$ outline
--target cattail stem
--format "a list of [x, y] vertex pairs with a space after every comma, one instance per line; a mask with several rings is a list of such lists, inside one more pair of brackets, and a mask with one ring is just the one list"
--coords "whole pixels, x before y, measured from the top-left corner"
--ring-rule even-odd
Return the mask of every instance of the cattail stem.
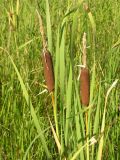
[[[82, 59], [82, 63], [84, 67], [81, 69], [80, 82], [80, 88], [81, 102], [84, 107], [89, 105], [89, 101], [90, 89], [90, 80], [89, 69], [87, 68], [87, 64], [86, 60], [87, 62], [86, 58], [87, 60], [86, 52], [87, 54], [86, 50], [87, 46], [86, 48], [86, 33], [84, 33], [83, 38], [82, 45], [83, 43], [83, 52]], [[89, 141], [88, 132], [89, 132], [88, 129], [88, 112], [86, 112], [85, 115], [85, 121], [86, 137], [86, 143], [87, 143], [86, 150], [87, 160], [89, 160], [89, 146], [87, 142], [88, 142]]]
[[84, 33], [83, 38], [82, 45], [83, 43], [83, 52], [82, 59], [82, 63], [84, 67], [81, 69], [80, 82], [80, 87], [81, 101], [82, 105], [87, 106], [89, 105], [89, 101], [90, 87], [90, 80], [89, 69], [87, 67], [86, 58], [87, 60], [86, 53], [86, 33]]
[[42, 18], [37, 9], [36, 11], [38, 16], [40, 27], [40, 32], [42, 37], [43, 47], [44, 49], [47, 48], [47, 43], [45, 34], [43, 25]]
[[88, 141], [89, 143], [88, 130], [88, 110], [85, 114], [85, 118], [86, 128], [86, 144], [87, 142], [86, 148], [87, 158], [85, 159], [89, 160], [89, 146]]
[[54, 117], [56, 129], [56, 133], [59, 140], [59, 130], [58, 127], [59, 129], [58, 124], [57, 111], [56, 105], [55, 105], [54, 92], [51, 92], [52, 104], [54, 113]]
[[82, 62], [85, 67], [86, 67], [86, 33], [84, 31], [83, 40], [83, 51]]

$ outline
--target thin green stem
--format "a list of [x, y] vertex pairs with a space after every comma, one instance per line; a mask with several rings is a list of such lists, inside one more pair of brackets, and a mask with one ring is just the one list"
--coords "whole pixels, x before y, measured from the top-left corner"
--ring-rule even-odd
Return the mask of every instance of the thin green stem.
[[86, 127], [86, 143], [87, 143], [86, 147], [87, 159], [88, 160], [89, 160], [89, 147], [88, 140], [89, 142], [88, 131], [88, 112], [86, 112], [85, 115]]
[[59, 131], [58, 127], [59, 129], [58, 124], [57, 111], [56, 105], [55, 105], [54, 92], [52, 92], [51, 95], [53, 108], [54, 116], [55, 124], [56, 128], [56, 132], [58, 139], [59, 137]]

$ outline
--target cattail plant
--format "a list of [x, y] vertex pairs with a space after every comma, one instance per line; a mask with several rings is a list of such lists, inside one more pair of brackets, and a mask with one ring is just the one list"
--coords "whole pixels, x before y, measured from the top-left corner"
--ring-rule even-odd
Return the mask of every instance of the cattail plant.
[[40, 27], [41, 37], [42, 35], [43, 48], [42, 59], [44, 71], [44, 75], [46, 83], [47, 88], [50, 93], [52, 99], [52, 103], [53, 107], [54, 117], [56, 129], [56, 133], [57, 137], [59, 137], [58, 128], [57, 112], [57, 111], [54, 99], [54, 91], [55, 81], [54, 74], [53, 63], [51, 53], [48, 51], [46, 38], [45, 35], [44, 29], [41, 16], [37, 10], [36, 10], [38, 15]]
[[[87, 106], [89, 105], [90, 85], [90, 80], [89, 69], [87, 67], [86, 58], [87, 60], [86, 55], [86, 33], [84, 33], [83, 38], [83, 42], [82, 40], [83, 44], [83, 51], [82, 60], [83, 66], [81, 70], [80, 81], [80, 88], [81, 102], [83, 106]], [[85, 118], [86, 134], [86, 142], [88, 143], [89, 140], [88, 135], [88, 111], [86, 111], [85, 114]], [[89, 156], [89, 149], [88, 144], [86, 147], [87, 159], [90, 159], [88, 158]]]
[[37, 12], [38, 16], [40, 25], [40, 30], [42, 38], [43, 46], [42, 63], [43, 61], [44, 75], [45, 79], [47, 88], [49, 92], [52, 92], [54, 89], [54, 83], [55, 85], [54, 78], [54, 74], [53, 65], [51, 53], [48, 51], [47, 47], [47, 43], [46, 39], [43, 25], [41, 16], [40, 15], [38, 12], [37, 10]]
[[86, 61], [86, 33], [84, 33], [83, 38], [83, 54], [82, 59], [83, 67], [81, 68], [80, 83], [80, 89], [81, 101], [82, 105], [87, 106], [89, 105], [89, 101], [90, 89], [90, 80], [89, 69], [87, 68]]

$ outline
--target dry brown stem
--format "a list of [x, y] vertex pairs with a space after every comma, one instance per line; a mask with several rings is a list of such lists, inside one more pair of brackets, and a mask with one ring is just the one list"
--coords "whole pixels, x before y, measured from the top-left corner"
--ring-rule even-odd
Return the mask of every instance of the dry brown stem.
[[83, 40], [82, 38], [83, 48], [83, 52], [82, 50], [83, 53], [82, 58], [82, 62], [85, 67], [86, 67], [86, 33], [84, 31]]
[[44, 29], [42, 18], [37, 9], [36, 10], [38, 16], [40, 27], [40, 31], [42, 38], [43, 46], [43, 50], [46, 50], [47, 48], [47, 43], [45, 34]]

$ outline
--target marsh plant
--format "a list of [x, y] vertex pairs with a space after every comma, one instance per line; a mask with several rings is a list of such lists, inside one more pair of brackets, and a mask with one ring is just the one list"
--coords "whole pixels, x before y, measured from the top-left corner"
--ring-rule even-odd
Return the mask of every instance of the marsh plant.
[[7, 1], [1, 0], [0, 3], [0, 56], [0, 128], [0, 159], [13, 160], [20, 159], [27, 160], [42, 159], [40, 160], [50, 159], [73, 160], [105, 160], [107, 159], [120, 160], [120, 115], [119, 111], [120, 101], [120, 87], [119, 83], [120, 73], [120, 48], [119, 29], [120, 23], [119, 19], [120, 15], [120, 3], [116, 0], [102, 1], [76, 1], [71, 0], [61, 1], [53, 0], [29, 1], [25, 0]]

